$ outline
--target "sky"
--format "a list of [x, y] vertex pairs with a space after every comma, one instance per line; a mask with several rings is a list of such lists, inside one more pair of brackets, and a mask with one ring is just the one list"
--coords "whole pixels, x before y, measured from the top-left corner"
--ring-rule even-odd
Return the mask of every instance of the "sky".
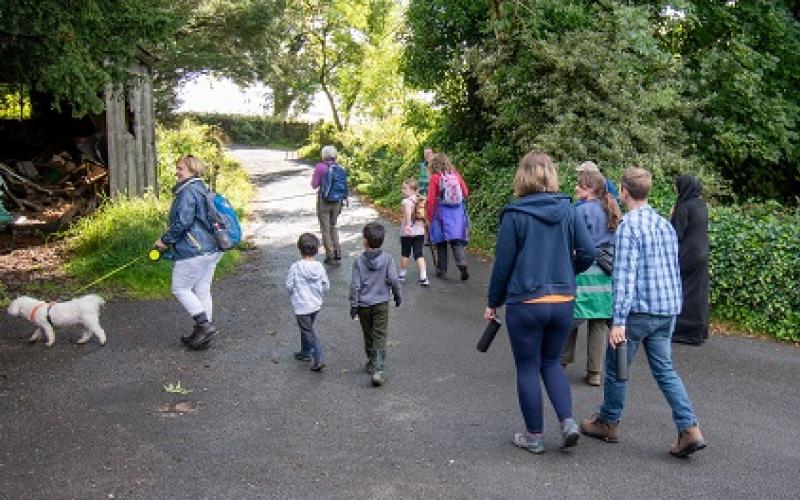
[[[179, 89], [178, 96], [182, 102], [176, 111], [211, 112], [258, 115], [269, 114], [270, 110], [264, 108], [270, 93], [268, 88], [260, 84], [244, 88], [240, 87], [228, 78], [218, 78], [208, 75], [201, 75], [187, 82]], [[308, 113], [300, 114], [299, 119], [309, 121], [315, 121], [322, 119], [330, 120], [330, 111], [324, 94], [318, 92]]]

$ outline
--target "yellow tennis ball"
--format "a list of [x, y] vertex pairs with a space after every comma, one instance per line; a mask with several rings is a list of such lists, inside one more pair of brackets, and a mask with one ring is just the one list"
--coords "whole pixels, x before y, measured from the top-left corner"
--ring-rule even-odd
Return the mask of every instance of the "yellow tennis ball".
[[160, 259], [161, 255], [160, 251], [156, 249], [151, 249], [148, 255], [149, 259], [153, 261], [156, 261]]

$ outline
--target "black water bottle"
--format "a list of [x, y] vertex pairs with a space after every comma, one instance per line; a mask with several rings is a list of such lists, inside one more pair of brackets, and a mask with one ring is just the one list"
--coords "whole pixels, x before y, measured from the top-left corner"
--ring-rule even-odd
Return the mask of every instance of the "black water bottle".
[[616, 345], [615, 351], [616, 359], [616, 379], [622, 381], [626, 381], [628, 378], [627, 339]]
[[501, 326], [500, 321], [496, 318], [492, 318], [489, 322], [482, 335], [477, 345], [477, 350], [481, 352], [486, 352], [494, 339], [499, 330]]

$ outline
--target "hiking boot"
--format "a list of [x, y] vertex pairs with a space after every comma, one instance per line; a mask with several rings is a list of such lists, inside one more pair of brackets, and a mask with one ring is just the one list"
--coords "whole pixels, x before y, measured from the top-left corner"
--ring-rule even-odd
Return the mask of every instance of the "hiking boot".
[[584, 377], [584, 381], [590, 386], [601, 386], [601, 377], [600, 373], [596, 372], [587, 372]]
[[515, 433], [512, 443], [516, 446], [534, 454], [543, 454], [545, 451], [542, 434], [532, 434], [528, 432], [521, 433]]
[[197, 323], [193, 328], [191, 332], [192, 333], [184, 334], [180, 337], [181, 344], [188, 346], [194, 341], [199, 331]]
[[573, 418], [566, 418], [562, 423], [561, 429], [562, 443], [560, 448], [563, 449], [575, 446], [580, 436], [578, 426]]
[[198, 332], [194, 340], [189, 345], [191, 349], [198, 350], [207, 348], [213, 335], [217, 333], [216, 329], [209, 321], [196, 325]]
[[428, 279], [426, 278], [422, 279], [419, 279], [418, 284], [422, 287], [429, 287], [430, 283]]
[[619, 422], [615, 423], [608, 422], [600, 418], [599, 415], [595, 414], [590, 418], [583, 419], [580, 425], [580, 431], [587, 436], [599, 439], [609, 443], [618, 443]]
[[677, 443], [671, 448], [670, 453], [673, 456], [677, 458], [685, 458], [697, 451], [705, 448], [706, 444], [698, 425], [690, 427], [679, 433]]
[[466, 265], [458, 265], [458, 266], [460, 273], [460, 278], [462, 281], [466, 281], [470, 278], [469, 277], [468, 269]]
[[307, 362], [312, 360], [310, 353], [300, 351], [293, 353], [293, 355], [294, 359]]

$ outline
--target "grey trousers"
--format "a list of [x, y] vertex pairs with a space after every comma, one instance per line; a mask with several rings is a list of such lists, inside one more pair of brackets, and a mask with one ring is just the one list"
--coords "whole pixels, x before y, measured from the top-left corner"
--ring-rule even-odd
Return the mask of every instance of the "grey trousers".
[[436, 245], [437, 255], [437, 267], [439, 271], [446, 273], [448, 268], [448, 259], [447, 244], [449, 243], [453, 253], [453, 257], [457, 265], [466, 265], [466, 243], [460, 240], [451, 240], [448, 242], [443, 242]]
[[341, 249], [339, 239], [338, 230], [336, 226], [338, 216], [341, 212], [342, 202], [331, 202], [324, 200], [321, 196], [317, 195], [317, 204], [316, 208], [322, 237], [323, 244], [327, 258], [332, 258], [336, 255], [341, 255]]
[[602, 373], [604, 364], [608, 328], [605, 319], [591, 319], [587, 320], [575, 320], [574, 324], [565, 344], [561, 357], [561, 363], [565, 365], [573, 363], [578, 332], [579, 325], [585, 321], [588, 321], [587, 332], [587, 358], [586, 371], [594, 373]]

